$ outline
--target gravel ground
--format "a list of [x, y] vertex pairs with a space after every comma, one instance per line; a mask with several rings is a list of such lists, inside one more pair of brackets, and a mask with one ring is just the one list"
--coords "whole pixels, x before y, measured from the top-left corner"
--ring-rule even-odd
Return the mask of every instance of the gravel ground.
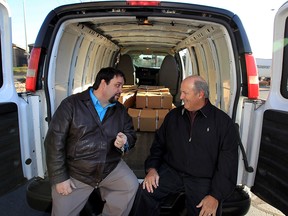
[[282, 212], [272, 206], [271, 206], [256, 196], [257, 195], [251, 194], [251, 206], [247, 215], [246, 213], [246, 216], [286, 216]]

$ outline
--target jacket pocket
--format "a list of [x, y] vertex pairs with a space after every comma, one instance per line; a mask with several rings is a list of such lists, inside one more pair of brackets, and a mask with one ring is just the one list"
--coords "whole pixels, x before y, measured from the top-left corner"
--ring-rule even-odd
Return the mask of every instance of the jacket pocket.
[[75, 145], [74, 153], [72, 157], [76, 160], [87, 159], [94, 158], [98, 160], [101, 158], [101, 155], [105, 157], [106, 153], [105, 143], [101, 142], [95, 143], [96, 142], [86, 141], [82, 141], [82, 142]]

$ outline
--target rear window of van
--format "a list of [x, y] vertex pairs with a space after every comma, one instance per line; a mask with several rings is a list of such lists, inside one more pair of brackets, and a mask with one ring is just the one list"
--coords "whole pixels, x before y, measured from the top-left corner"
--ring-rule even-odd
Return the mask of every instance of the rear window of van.
[[160, 68], [161, 65], [165, 56], [165, 55], [146, 54], [145, 54], [131, 54], [131, 57], [133, 61], [133, 64], [138, 67], [153, 68]]

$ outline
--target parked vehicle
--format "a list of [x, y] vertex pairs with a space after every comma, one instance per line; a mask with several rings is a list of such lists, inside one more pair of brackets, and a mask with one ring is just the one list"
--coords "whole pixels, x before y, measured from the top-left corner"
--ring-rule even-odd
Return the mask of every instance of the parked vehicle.
[[[259, 82], [256, 66], [245, 30], [239, 17], [228, 10], [200, 5], [155, 1], [114, 1], [81, 3], [61, 6], [51, 11], [47, 16], [40, 30], [30, 57], [26, 80], [26, 93], [17, 93], [14, 87], [12, 65], [11, 18], [5, 1], [0, 0], [0, 34], [1, 38], [0, 91], [0, 141], [1, 149], [0, 160], [2, 164], [0, 171], [1, 187], [0, 194], [6, 193], [14, 187], [26, 181], [30, 181], [27, 191], [27, 199], [31, 207], [48, 211], [51, 205], [50, 188], [47, 178], [45, 156], [43, 143], [51, 117], [62, 100], [69, 95], [79, 92], [92, 85], [100, 68], [109, 66], [120, 68], [125, 72], [129, 88], [138, 91], [140, 86], [148, 89], [156, 86], [167, 87], [172, 97], [172, 101], [175, 106], [181, 104], [178, 92], [181, 80], [192, 74], [199, 74], [207, 80], [210, 90], [210, 101], [228, 114], [239, 128], [239, 153], [238, 186], [233, 195], [223, 203], [223, 215], [244, 215], [249, 211], [250, 198], [246, 188], [250, 188], [259, 197], [288, 215], [288, 188], [286, 181], [288, 174], [287, 162], [288, 146], [287, 138], [288, 122], [288, 49], [284, 39], [288, 37], [287, 19], [288, 15], [288, 4], [284, 4], [279, 10], [275, 19], [274, 42], [278, 45], [273, 54], [270, 92], [267, 101], [258, 100]], [[154, 132], [136, 127], [138, 139], [135, 148], [124, 158], [137, 175], [140, 181], [144, 176], [143, 162], [148, 153]], [[162, 207], [162, 215], [185, 215], [185, 207], [182, 193], [168, 198]], [[95, 191], [81, 214], [85, 215], [101, 211], [100, 201], [98, 206], [89, 204], [100, 199]], [[126, 107], [135, 109], [135, 103]]]

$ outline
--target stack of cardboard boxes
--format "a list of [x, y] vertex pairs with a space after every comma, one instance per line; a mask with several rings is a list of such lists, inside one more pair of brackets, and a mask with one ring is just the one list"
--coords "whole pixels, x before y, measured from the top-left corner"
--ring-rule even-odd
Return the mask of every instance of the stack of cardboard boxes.
[[135, 130], [140, 131], [145, 131], [152, 132], [159, 128], [163, 122], [164, 118], [169, 111], [173, 108], [173, 98], [168, 89], [163, 86], [138, 86], [135, 90], [135, 86], [125, 86], [123, 92], [119, 101], [125, 105], [128, 109], [128, 114], [132, 117]]
[[135, 105], [136, 98], [137, 86], [135, 85], [124, 85], [122, 89], [122, 92], [120, 97], [118, 101], [123, 104], [126, 108], [134, 107]]

